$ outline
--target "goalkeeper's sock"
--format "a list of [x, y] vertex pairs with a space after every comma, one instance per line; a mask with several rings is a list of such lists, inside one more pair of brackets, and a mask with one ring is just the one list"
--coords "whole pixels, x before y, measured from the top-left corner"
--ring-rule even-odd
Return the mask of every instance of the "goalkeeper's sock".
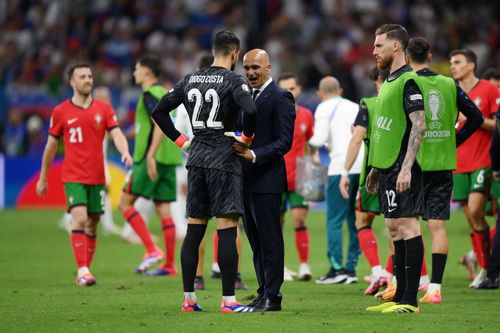
[[194, 293], [194, 283], [196, 272], [199, 256], [199, 246], [204, 236], [207, 225], [205, 224], [188, 224], [187, 231], [181, 250], [181, 258], [182, 274], [184, 293]]
[[237, 227], [228, 228], [217, 230], [219, 237], [219, 247], [220, 251], [219, 256], [219, 265], [221, 272], [222, 286], [223, 296], [235, 296], [235, 283], [237, 274], [238, 256], [236, 244]]
[[296, 228], [295, 231], [295, 242], [299, 257], [300, 263], [307, 263], [308, 261], [310, 242], [309, 237], [309, 233], [306, 227], [304, 226], [305, 227]]
[[153, 241], [146, 225], [141, 215], [136, 211], [134, 207], [130, 207], [125, 211], [124, 216], [132, 228], [139, 237], [145, 247], [147, 252], [150, 253], [154, 252], [156, 249], [155, 245]]

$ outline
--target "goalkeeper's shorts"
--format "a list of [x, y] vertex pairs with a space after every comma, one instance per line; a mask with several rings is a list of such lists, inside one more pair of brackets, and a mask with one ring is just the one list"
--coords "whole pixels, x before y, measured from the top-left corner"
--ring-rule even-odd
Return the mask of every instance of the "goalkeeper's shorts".
[[243, 215], [242, 187], [242, 176], [216, 169], [210, 169], [191, 166], [188, 169], [188, 190], [186, 208], [188, 217], [198, 218], [228, 215]]

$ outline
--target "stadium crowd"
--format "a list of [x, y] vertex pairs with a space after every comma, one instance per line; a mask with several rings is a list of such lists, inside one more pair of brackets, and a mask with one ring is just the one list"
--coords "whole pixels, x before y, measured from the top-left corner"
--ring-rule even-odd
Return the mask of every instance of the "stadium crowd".
[[156, 1], [152, 0], [58, 1], [1, 1], [0, 2], [0, 133], [9, 135], [9, 143], [3, 140], [0, 149], [10, 155], [42, 152], [37, 136], [46, 131], [50, 109], [71, 93], [64, 81], [65, 66], [77, 60], [89, 60], [93, 66], [96, 84], [110, 87], [121, 125], [131, 124], [136, 100], [140, 92], [133, 84], [131, 70], [140, 54], [151, 52], [160, 57], [165, 80], [175, 82], [196, 68], [197, 55], [203, 50], [209, 49], [213, 31], [227, 29], [235, 32], [241, 40], [243, 51], [259, 46], [267, 50], [274, 61], [272, 72], [274, 76], [286, 71], [292, 71], [298, 75], [303, 85], [302, 103], [312, 109], [320, 102], [314, 94], [318, 81], [326, 75], [335, 74], [344, 89], [344, 97], [355, 100], [373, 93], [372, 84], [365, 79], [374, 62], [371, 55], [373, 30], [383, 22], [392, 22], [404, 25], [412, 35], [424, 35], [433, 46], [433, 68], [443, 74], [449, 74], [448, 52], [461, 47], [471, 48], [478, 56], [479, 72], [486, 67], [499, 67], [500, 28], [495, 20], [498, 14], [493, 3], [486, 1], [448, 1], [432, 2], [428, 0], [406, 1], [371, 0], [338, 1], [310, 0], [252, 0], [242, 1], [216, 0]]

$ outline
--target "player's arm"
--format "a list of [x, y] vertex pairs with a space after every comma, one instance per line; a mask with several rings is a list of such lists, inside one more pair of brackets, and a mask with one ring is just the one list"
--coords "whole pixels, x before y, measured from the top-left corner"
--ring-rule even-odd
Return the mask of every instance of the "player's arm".
[[349, 198], [348, 188], [349, 186], [349, 182], [348, 173], [355, 161], [359, 153], [360, 148], [367, 131], [368, 121], [368, 112], [365, 104], [360, 104], [360, 108], [354, 124], [355, 127], [348, 145], [344, 166], [341, 176], [340, 184], [339, 185], [342, 196], [347, 199]]
[[403, 161], [401, 169], [396, 182], [396, 192], [404, 192], [410, 187], [411, 181], [411, 170], [424, 136], [426, 127], [424, 106], [422, 93], [417, 85], [413, 80], [409, 80], [405, 85], [404, 90], [404, 110], [410, 119], [412, 125], [409, 136], [405, 157]]
[[492, 132], [494, 131], [496, 126], [496, 122], [495, 117], [496, 119], [497, 110], [499, 106], [497, 101], [500, 99], [500, 95], [499, 90], [494, 87], [490, 87], [488, 93], [489, 107], [487, 111], [488, 115], [491, 115], [491, 118], [486, 118], [485, 116], [484, 122], [482, 126], [485, 130]]
[[127, 140], [121, 129], [117, 126], [109, 130], [109, 134], [116, 148], [121, 155], [121, 160], [125, 165], [126, 167], [130, 167], [132, 164], [132, 159], [129, 152], [129, 149]]
[[183, 90], [184, 80], [178, 83], [171, 92], [163, 96], [150, 113], [150, 115], [154, 121], [159, 127], [164, 134], [178, 146], [187, 150], [189, 147], [190, 143], [189, 139], [178, 131], [175, 127], [169, 114], [172, 111], [178, 107], [183, 101]]
[[52, 135], [49, 135], [43, 154], [40, 175], [36, 185], [36, 189], [38, 196], [43, 197], [47, 195], [48, 190], [47, 179], [48, 175], [48, 171], [52, 163], [57, 152], [59, 138]]
[[463, 142], [469, 138], [476, 130], [480, 128], [484, 121], [484, 117], [483, 117], [481, 112], [464, 91], [457, 85], [457, 106], [459, 111], [466, 117], [466, 121], [464, 125], [456, 134], [456, 147], [460, 146]]
[[256, 116], [257, 110], [249, 90], [247, 82], [243, 77], [239, 76], [236, 79], [233, 85], [233, 89], [232, 93], [235, 103], [240, 107], [243, 112], [243, 131], [242, 140], [246, 142], [250, 142], [253, 140], [253, 136], [255, 132], [256, 124]]
[[[156, 180], [158, 175], [157, 172], [157, 168], [155, 158], [155, 154], [159, 147], [163, 138], [163, 134], [160, 128], [157, 124], [153, 122], [153, 130], [152, 135], [151, 142], [146, 155], [147, 169], [147, 173], [151, 180]], [[158, 101], [152, 94], [147, 92], [143, 94], [144, 105], [149, 115], [152, 113]]]

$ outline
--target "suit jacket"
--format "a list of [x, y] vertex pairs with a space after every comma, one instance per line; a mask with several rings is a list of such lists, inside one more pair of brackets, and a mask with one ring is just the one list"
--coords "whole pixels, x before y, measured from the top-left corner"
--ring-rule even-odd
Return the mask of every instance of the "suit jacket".
[[285, 164], [283, 156], [290, 150], [292, 144], [295, 118], [295, 108], [293, 95], [289, 92], [280, 88], [273, 80], [261, 93], [255, 101], [257, 111], [255, 136], [250, 148], [256, 154], [256, 163], [243, 161], [243, 190], [252, 193], [282, 193], [287, 191], [287, 184]]

